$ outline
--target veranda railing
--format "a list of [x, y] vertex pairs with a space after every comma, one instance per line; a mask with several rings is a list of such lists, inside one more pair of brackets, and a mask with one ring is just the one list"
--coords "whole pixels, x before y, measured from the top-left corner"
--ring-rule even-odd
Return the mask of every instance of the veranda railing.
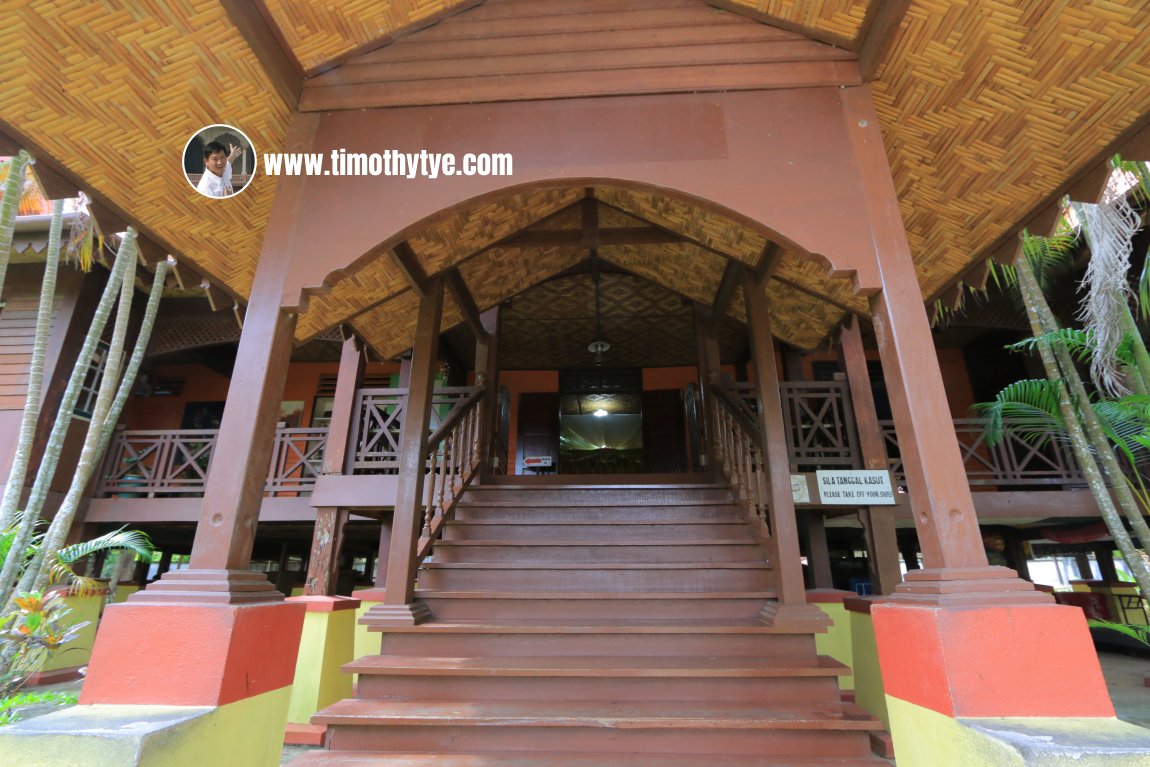
[[766, 468], [764, 464], [762, 438], [753, 413], [739, 398], [717, 386], [706, 386], [705, 396], [709, 401], [708, 412], [711, 428], [709, 436], [716, 465], [728, 482], [735, 497], [742, 506], [748, 519], [757, 520], [765, 534], [770, 532]]
[[[209, 467], [219, 433], [219, 429], [177, 430], [120, 430], [115, 434], [108, 450], [101, 481], [96, 490], [97, 497], [117, 496], [124, 498], [190, 497], [203, 495]], [[264, 492], [270, 496], [291, 495], [310, 492], [322, 469], [323, 452], [327, 435], [327, 427], [290, 428], [277, 428]]]
[[444, 525], [451, 517], [462, 494], [473, 478], [481, 463], [479, 450], [484, 401], [484, 389], [478, 386], [454, 405], [451, 411], [429, 438], [426, 458], [428, 469], [424, 485], [423, 523], [416, 555], [421, 559], [427, 556], [440, 536]]

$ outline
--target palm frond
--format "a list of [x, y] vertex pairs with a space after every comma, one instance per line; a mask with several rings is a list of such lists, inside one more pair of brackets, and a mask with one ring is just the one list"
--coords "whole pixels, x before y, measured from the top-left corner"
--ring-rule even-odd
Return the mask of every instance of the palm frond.
[[1055, 277], [1072, 266], [1078, 243], [1077, 229], [1064, 217], [1053, 235], [1045, 237], [1032, 235], [1025, 228], [1022, 235], [1022, 253], [1027, 259], [1040, 285], [1044, 291], [1049, 288]]
[[1009, 385], [1000, 391], [993, 402], [975, 404], [972, 409], [979, 417], [987, 419], [986, 434], [988, 444], [993, 445], [1002, 441], [1007, 428], [1021, 438], [1034, 443], [1041, 443], [1066, 433], [1066, 426], [1063, 420], [1060, 405], [1063, 387], [1062, 382], [1043, 379], [1026, 379]]
[[150, 558], [155, 548], [148, 536], [143, 532], [121, 528], [117, 530], [87, 541], [64, 547], [58, 552], [57, 557], [63, 563], [70, 564], [100, 551], [127, 550], [143, 558]]

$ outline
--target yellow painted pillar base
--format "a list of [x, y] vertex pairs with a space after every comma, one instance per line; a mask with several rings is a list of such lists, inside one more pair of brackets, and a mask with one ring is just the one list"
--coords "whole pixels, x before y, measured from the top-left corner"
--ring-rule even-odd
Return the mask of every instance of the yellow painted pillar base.
[[975, 718], [959, 719], [889, 696], [887, 703], [890, 713], [892, 733], [898, 745], [898, 767], [1028, 767], [1032, 765], [1053, 767], [1150, 767], [1150, 731], [1112, 718], [1045, 717]]
[[382, 637], [380, 631], [369, 631], [367, 626], [360, 623], [360, 619], [373, 607], [382, 603], [385, 589], [376, 587], [353, 591], [352, 596], [360, 601], [360, 605], [356, 611], [356, 623], [354, 641], [354, 657], [358, 659], [367, 656], [379, 655], [382, 647]]
[[[853, 592], [830, 589], [807, 590], [807, 601], [821, 609], [832, 622], [826, 633], [815, 634], [816, 648], [819, 654], [829, 656], [854, 670], [855, 665], [852, 644], [850, 615], [843, 604], [845, 598], [855, 596]], [[838, 677], [840, 690], [851, 691], [855, 689], [855, 678], [853, 674]]]
[[844, 607], [848, 612], [851, 625], [851, 637], [854, 678], [855, 703], [872, 716], [882, 721], [889, 731], [891, 725], [887, 705], [873, 623], [870, 613], [871, 598], [850, 597], [844, 600]]
[[326, 730], [325, 725], [312, 725], [309, 720], [319, 709], [353, 696], [353, 679], [351, 674], [342, 672], [342, 666], [355, 659], [356, 609], [360, 604], [359, 600], [347, 597], [300, 596], [287, 598], [286, 602], [304, 604], [307, 609], [304, 621], [284, 739], [286, 743], [321, 746]]
[[3, 763], [25, 767], [222, 767], [278, 767], [282, 752], [281, 728], [292, 692], [289, 686], [219, 706], [166, 706], [105, 704], [81, 705], [0, 728], [0, 752]]

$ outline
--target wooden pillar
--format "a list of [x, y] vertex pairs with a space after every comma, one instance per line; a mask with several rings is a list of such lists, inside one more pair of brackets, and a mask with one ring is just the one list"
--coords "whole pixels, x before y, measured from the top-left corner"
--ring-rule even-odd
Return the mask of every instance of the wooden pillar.
[[697, 414], [698, 440], [699, 444], [693, 447], [699, 454], [697, 461], [699, 470], [711, 471], [715, 468], [714, 447], [710, 442], [712, 428], [710, 404], [707, 400], [707, 385], [719, 385], [721, 366], [720, 353], [713, 311], [709, 308], [697, 303], [693, 307], [698, 381], [699, 409]]
[[363, 620], [373, 625], [414, 625], [424, 621], [431, 616], [425, 604], [412, 602], [418, 539], [423, 520], [423, 495], [426, 458], [444, 291], [444, 279], [437, 277], [429, 282], [420, 304], [413, 348], [409, 389], [399, 447], [399, 469], [395, 508], [388, 542], [381, 533], [381, 547], [388, 544], [388, 560], [386, 570], [381, 566], [380, 573], [386, 575], [382, 581], [377, 577], [377, 587], [386, 587], [382, 603], [371, 608]]
[[261, 264], [246, 315], [219, 433], [206, 484], [188, 569], [170, 571], [147, 589], [132, 596], [131, 601], [178, 601], [242, 603], [283, 600], [263, 574], [249, 571], [253, 543], [275, 437], [280, 404], [294, 342], [295, 315], [280, 310], [280, 281], [268, 278], [268, 270]]
[[820, 608], [807, 604], [800, 554], [796, 515], [791, 489], [789, 460], [773, 338], [764, 287], [748, 269], [743, 271], [743, 287], [752, 354], [761, 409], [759, 424], [763, 440], [763, 459], [768, 467], [770, 525], [774, 555], [773, 560], [777, 581], [777, 602], [770, 602], [763, 608], [760, 619], [772, 626], [812, 621], [825, 624], [826, 619]]
[[498, 415], [499, 396], [498, 375], [498, 342], [500, 319], [500, 306], [495, 306], [480, 315], [480, 321], [487, 335], [476, 337], [475, 376], [476, 384], [486, 387], [480, 431], [480, 478], [495, 471], [493, 441]]
[[825, 518], [821, 511], [808, 509], [803, 514], [808, 543], [809, 558], [808, 562], [811, 573], [811, 582], [814, 589], [830, 589], [834, 588], [831, 564], [826, 535]]
[[[342, 475], [345, 469], [353, 420], [358, 417], [355, 408], [356, 391], [360, 388], [365, 364], [365, 357], [357, 339], [352, 335], [343, 342], [334, 398], [322, 469], [323, 475]], [[348, 510], [336, 507], [321, 507], [316, 509], [316, 518], [310, 550], [307, 574], [303, 594], [309, 596], [330, 596], [335, 594], [338, 577], [338, 564], [344, 531], [348, 518]]]
[[[883, 434], [879, 423], [858, 318], [853, 318], [841, 331], [840, 361], [846, 373], [857, 430], [863, 470], [889, 470], [888, 455]], [[859, 517], [864, 529], [868, 553], [868, 568], [875, 594], [890, 595], [901, 581], [901, 575], [893, 506], [870, 506], [859, 510]]]
[[896, 536], [898, 547], [908, 571], [921, 569], [918, 553], [917, 537], [908, 531], [908, 535]]
[[170, 550], [166, 550], [161, 553], [161, 557], [157, 571], [157, 577], [161, 577], [170, 570], [174, 553]]
[[912, 574], [895, 590], [919, 601], [942, 603], [985, 602], [989, 600], [1010, 603], [1052, 601], [1009, 569], [988, 565], [930, 329], [869, 88], [859, 87], [840, 90], [846, 128], [852, 145], [862, 193], [870, 219], [881, 291], [871, 298], [872, 315], [907, 478], [907, 484], [926, 569]]

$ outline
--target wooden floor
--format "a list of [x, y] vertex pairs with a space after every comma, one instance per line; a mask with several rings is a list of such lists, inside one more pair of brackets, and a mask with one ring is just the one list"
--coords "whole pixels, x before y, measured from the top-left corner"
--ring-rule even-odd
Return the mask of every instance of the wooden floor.
[[381, 765], [412, 767], [655, 767], [792, 767], [822, 765], [845, 767], [886, 764], [871, 755], [868, 734], [882, 725], [840, 698], [837, 679], [847, 668], [815, 652], [813, 626], [781, 630], [763, 625], [756, 616], [774, 594], [775, 574], [752, 527], [743, 521], [726, 488], [697, 482], [572, 485], [557, 481], [507, 482], [469, 489], [435, 554], [420, 570], [417, 597], [429, 605], [434, 620], [421, 626], [388, 629], [381, 638], [381, 654], [356, 661], [349, 668], [360, 675], [356, 698], [342, 701], [317, 714], [312, 721], [329, 725], [328, 750], [311, 752], [293, 763], [299, 767]]

